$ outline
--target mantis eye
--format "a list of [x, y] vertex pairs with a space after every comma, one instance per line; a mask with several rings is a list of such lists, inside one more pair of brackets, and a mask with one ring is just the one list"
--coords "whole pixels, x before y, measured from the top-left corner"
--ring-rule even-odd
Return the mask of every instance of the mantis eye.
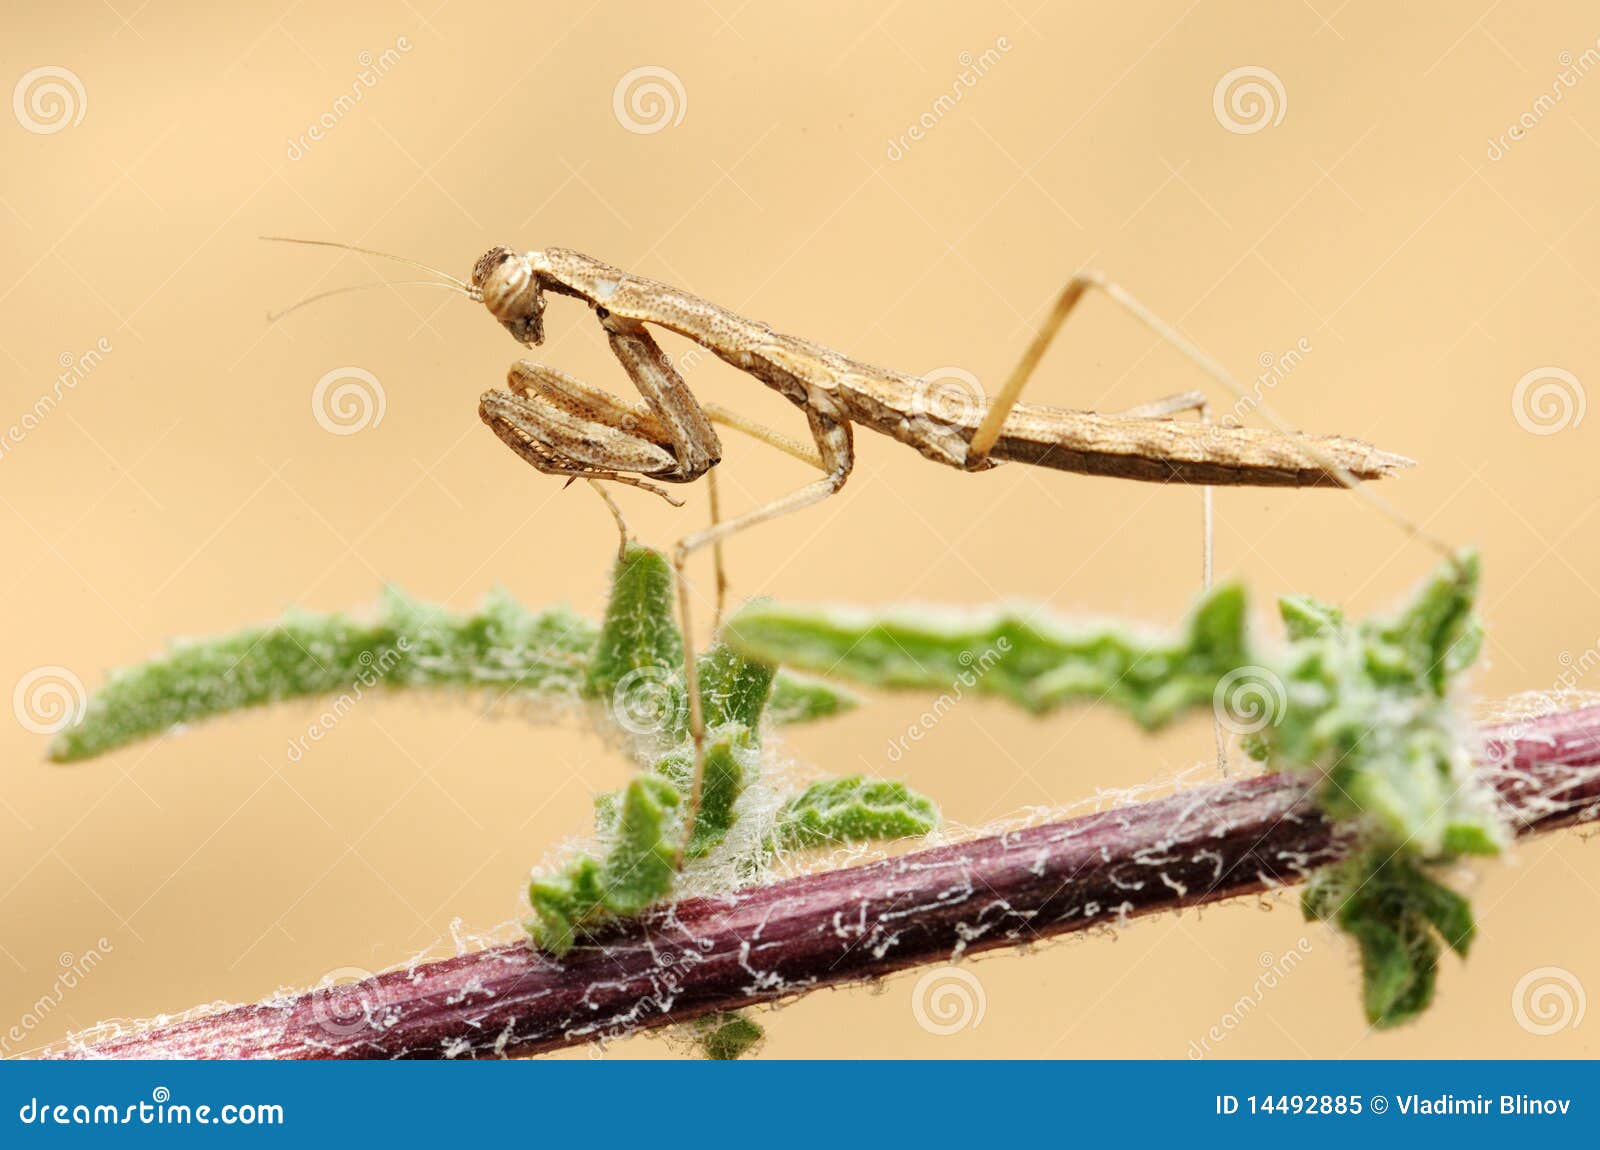
[[472, 286], [481, 290], [492, 272], [507, 260], [516, 258], [515, 250], [503, 245], [497, 245], [488, 251], [476, 261], [471, 276]]

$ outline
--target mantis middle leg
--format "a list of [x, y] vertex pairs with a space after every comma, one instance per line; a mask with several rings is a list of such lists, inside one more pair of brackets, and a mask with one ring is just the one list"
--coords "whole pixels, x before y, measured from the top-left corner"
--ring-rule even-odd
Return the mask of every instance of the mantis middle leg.
[[700, 695], [692, 626], [691, 593], [685, 569], [688, 556], [698, 549], [719, 544], [734, 534], [821, 502], [838, 491], [845, 482], [853, 465], [853, 443], [850, 423], [827, 413], [825, 397], [813, 396], [803, 408], [825, 472], [824, 477], [742, 515], [681, 539], [674, 548], [672, 555], [685, 648], [685, 684], [688, 697], [688, 721], [694, 749], [694, 768], [686, 824], [691, 828], [700, 806], [704, 762], [705, 724]]

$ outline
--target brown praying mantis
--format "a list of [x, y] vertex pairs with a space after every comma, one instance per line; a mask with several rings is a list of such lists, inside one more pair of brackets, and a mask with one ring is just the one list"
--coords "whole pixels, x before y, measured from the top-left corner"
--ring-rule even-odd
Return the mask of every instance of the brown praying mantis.
[[[479, 417], [521, 458], [545, 474], [632, 485], [674, 501], [658, 483], [690, 483], [716, 468], [722, 453], [714, 422], [745, 432], [817, 467], [822, 478], [726, 522], [714, 523], [681, 539], [672, 550], [685, 646], [685, 683], [696, 764], [688, 826], [698, 805], [704, 737], [684, 564], [691, 554], [759, 524], [819, 503], [840, 490], [854, 466], [852, 427], [866, 427], [912, 447], [930, 460], [965, 471], [982, 471], [1007, 461], [1134, 480], [1202, 485], [1357, 486], [1411, 465], [1412, 461], [1353, 439], [1293, 433], [1266, 410], [1272, 429], [1175, 420], [1180, 412], [1205, 409], [1205, 395], [1190, 391], [1111, 415], [1019, 403], [1021, 393], [1063, 324], [1091, 288], [1102, 292], [1241, 399], [1246, 391], [1223, 367], [1118, 285], [1094, 273], [1073, 276], [996, 397], [958, 405], [932, 402], [923, 378], [860, 362], [815, 342], [780, 332], [671, 285], [632, 275], [583, 253], [557, 248], [520, 252], [498, 245], [477, 260], [468, 282], [404, 257], [331, 241], [291, 240], [397, 260], [442, 277], [443, 282], [414, 281], [452, 288], [483, 304], [521, 345], [542, 343], [547, 293], [578, 298], [590, 307], [643, 403], [630, 403], [548, 366], [521, 359], [510, 370], [507, 390], [488, 390], [479, 398]], [[648, 329], [652, 325], [686, 337], [791, 400], [805, 416], [812, 445], [803, 445], [720, 406], [699, 402]], [[1413, 534], [1418, 530], [1377, 496], [1362, 494]]]

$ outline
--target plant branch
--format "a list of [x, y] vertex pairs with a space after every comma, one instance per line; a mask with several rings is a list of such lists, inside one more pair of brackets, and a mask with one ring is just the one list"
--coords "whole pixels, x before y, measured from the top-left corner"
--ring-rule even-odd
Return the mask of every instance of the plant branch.
[[[1206, 904], [1299, 882], [1317, 867], [1344, 857], [1348, 840], [1315, 809], [1303, 782], [1275, 774], [1188, 789], [1157, 800], [750, 889], [725, 898], [690, 900], [649, 911], [556, 961], [519, 942], [388, 972], [358, 983], [119, 1034], [81, 1036], [55, 1056], [139, 1058], [371, 1058], [528, 1055], [674, 1023], [996, 948], [1021, 946], [1076, 931], [1118, 926], [1138, 916]], [[1600, 819], [1600, 705], [1483, 729], [1478, 771], [1503, 800], [1510, 825], [1524, 835]]]

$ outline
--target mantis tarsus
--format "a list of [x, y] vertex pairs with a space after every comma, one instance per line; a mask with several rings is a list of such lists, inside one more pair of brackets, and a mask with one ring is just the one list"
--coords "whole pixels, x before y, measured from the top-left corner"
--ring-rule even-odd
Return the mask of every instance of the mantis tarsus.
[[[913, 447], [928, 459], [959, 469], [982, 472], [1005, 460], [1134, 480], [1205, 485], [1346, 486], [1386, 476], [1412, 461], [1351, 439], [1174, 420], [1171, 415], [1204, 408], [1205, 396], [1192, 391], [1114, 415], [1018, 403], [1022, 391], [1058, 330], [1088, 290], [1099, 289], [1231, 391], [1245, 393], [1224, 369], [1117, 285], [1091, 273], [1073, 277], [996, 398], [948, 407], [929, 402], [927, 384], [915, 376], [857, 361], [818, 343], [785, 334], [678, 288], [633, 275], [577, 251], [555, 248], [522, 252], [498, 245], [479, 258], [468, 283], [415, 262], [487, 308], [521, 345], [542, 343], [547, 292], [574, 297], [590, 305], [643, 403], [629, 403], [553, 368], [522, 359], [511, 367], [508, 390], [489, 390], [479, 398], [479, 416], [523, 459], [546, 474], [630, 484], [673, 500], [658, 483], [691, 483], [719, 464], [722, 448], [712, 422], [734, 427], [814, 464], [824, 476], [761, 507], [682, 538], [673, 551], [684, 634], [690, 727], [699, 763], [704, 733], [690, 628], [690, 598], [683, 568], [688, 555], [761, 523], [820, 502], [841, 489], [854, 465], [852, 427], [867, 427]], [[814, 451], [729, 411], [698, 401], [650, 333], [647, 324], [685, 336], [789, 399], [805, 414]], [[396, 259], [383, 253], [325, 241], [302, 241]]]

